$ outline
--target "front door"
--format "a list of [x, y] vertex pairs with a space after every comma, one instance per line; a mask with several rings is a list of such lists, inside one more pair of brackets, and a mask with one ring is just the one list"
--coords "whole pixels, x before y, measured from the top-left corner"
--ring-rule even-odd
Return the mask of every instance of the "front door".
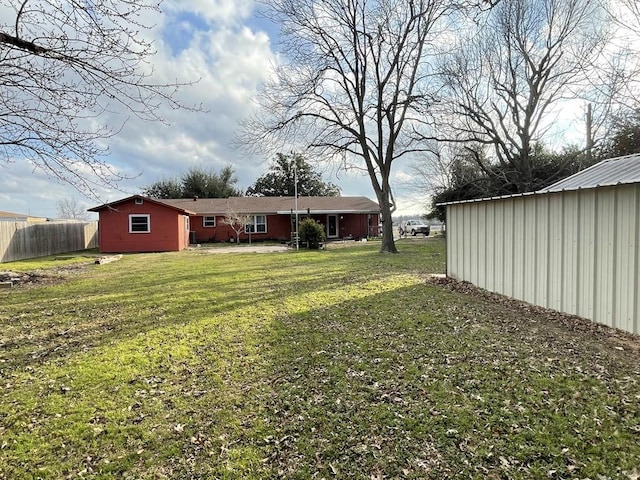
[[334, 238], [338, 237], [338, 216], [336, 215], [328, 215], [327, 218], [327, 238]]

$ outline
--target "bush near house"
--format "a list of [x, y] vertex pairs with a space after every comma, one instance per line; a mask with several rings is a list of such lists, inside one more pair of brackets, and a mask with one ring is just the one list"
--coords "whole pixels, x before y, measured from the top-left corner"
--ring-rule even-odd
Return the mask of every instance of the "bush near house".
[[299, 233], [302, 242], [306, 242], [309, 249], [318, 249], [321, 243], [325, 241], [326, 237], [323, 225], [310, 218], [305, 218], [300, 222]]

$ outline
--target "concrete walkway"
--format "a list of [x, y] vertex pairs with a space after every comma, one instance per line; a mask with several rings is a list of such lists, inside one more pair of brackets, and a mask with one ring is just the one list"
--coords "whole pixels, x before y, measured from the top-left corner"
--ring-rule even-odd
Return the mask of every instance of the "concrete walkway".
[[235, 253], [266, 253], [285, 252], [290, 249], [284, 245], [244, 245], [242, 246], [230, 246], [210, 248], [202, 247], [195, 249], [201, 251], [204, 253], [216, 254]]

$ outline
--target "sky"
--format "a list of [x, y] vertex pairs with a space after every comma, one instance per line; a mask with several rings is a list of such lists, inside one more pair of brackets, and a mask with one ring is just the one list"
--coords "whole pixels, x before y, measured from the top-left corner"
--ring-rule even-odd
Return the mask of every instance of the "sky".
[[[177, 96], [184, 105], [202, 104], [204, 112], [164, 109], [161, 113], [168, 124], [146, 122], [134, 117], [129, 118], [120, 132], [108, 140], [109, 154], [104, 160], [118, 171], [133, 178], [119, 183], [118, 189], [105, 186], [95, 190], [101, 201], [84, 197], [71, 186], [60, 182], [20, 158], [8, 164], [0, 161], [0, 210], [51, 218], [58, 217], [57, 201], [74, 199], [84, 207], [88, 208], [140, 192], [141, 188], [161, 179], [179, 176], [191, 167], [201, 167], [218, 171], [227, 164], [233, 165], [239, 181], [237, 186], [244, 190], [266, 171], [272, 158], [252, 157], [234, 147], [233, 140], [242, 120], [250, 115], [255, 104], [252, 100], [271, 68], [280, 58], [277, 51], [278, 27], [257, 14], [257, 4], [252, 0], [164, 0], [160, 17], [147, 19], [156, 26], [145, 34], [154, 40], [157, 53], [153, 59], [154, 75], [158, 81], [199, 80], [195, 85], [182, 88]], [[376, 199], [369, 177], [360, 173], [326, 171], [318, 165], [324, 180], [339, 185], [344, 196], [364, 196]], [[396, 167], [392, 180], [398, 205], [398, 214], [417, 215], [425, 212], [425, 201], [412, 195], [403, 185], [410, 172]], [[105, 125], [118, 125], [122, 120], [105, 114], [98, 120]]]
[[[95, 190], [96, 198], [85, 198], [71, 186], [56, 180], [23, 159], [15, 159], [9, 163], [0, 158], [0, 211], [52, 218], [58, 217], [57, 201], [74, 199], [86, 209], [141, 192], [142, 188], [160, 180], [178, 177], [192, 167], [199, 167], [219, 172], [225, 165], [233, 165], [237, 176], [239, 189], [245, 190], [267, 171], [271, 158], [252, 156], [235, 148], [233, 142], [242, 122], [250, 116], [255, 106], [254, 98], [272, 68], [285, 58], [286, 53], [278, 52], [279, 28], [258, 14], [258, 3], [254, 0], [164, 0], [161, 13], [151, 13], [142, 23], [155, 26], [140, 33], [153, 42], [158, 53], [151, 59], [154, 71], [153, 81], [163, 83], [199, 81], [180, 90], [176, 98], [184, 105], [202, 105], [203, 111], [174, 110], [167, 106], [159, 112], [166, 122], [146, 122], [135, 117], [128, 118], [117, 135], [107, 140], [109, 155], [104, 159], [115, 170], [129, 178], [115, 186], [103, 186]], [[426, 193], [417, 193], [412, 187], [413, 172], [410, 159], [394, 162], [391, 180], [398, 209], [395, 215], [418, 216], [427, 212], [429, 198]], [[325, 181], [339, 185], [344, 196], [365, 196], [376, 200], [369, 176], [364, 172], [331, 170], [317, 165]], [[560, 109], [552, 124], [561, 128], [554, 136], [563, 144], [581, 141], [584, 137], [583, 131], [584, 103], [575, 102]], [[123, 116], [111, 111], [97, 119], [103, 125], [118, 129], [123, 124]], [[567, 131], [573, 131], [573, 137], [567, 137]], [[0, 5], [0, 19], [5, 14]]]

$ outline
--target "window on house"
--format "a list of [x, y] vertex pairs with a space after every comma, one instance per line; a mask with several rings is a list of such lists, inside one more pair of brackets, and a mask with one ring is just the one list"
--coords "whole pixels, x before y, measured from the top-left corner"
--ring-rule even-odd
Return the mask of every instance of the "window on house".
[[139, 214], [137, 215], [129, 215], [129, 233], [150, 233], [150, 214], [145, 214], [141, 215]]
[[142, 198], [135, 198], [134, 204], [135, 203], [137, 205], [142, 205], [144, 203]]
[[267, 224], [265, 215], [256, 215], [251, 217], [249, 221], [245, 226], [245, 233], [267, 233]]
[[215, 227], [216, 225], [216, 220], [215, 216], [204, 216], [203, 219], [203, 227]]

